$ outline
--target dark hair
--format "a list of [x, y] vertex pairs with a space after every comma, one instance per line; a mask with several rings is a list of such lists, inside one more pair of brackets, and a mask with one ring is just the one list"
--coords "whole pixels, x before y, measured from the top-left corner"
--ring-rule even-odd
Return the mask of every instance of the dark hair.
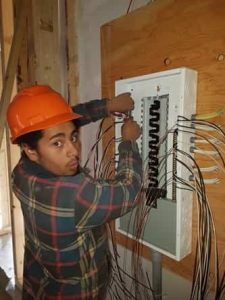
[[38, 141], [42, 138], [43, 134], [43, 130], [36, 130], [38, 131], [30, 132], [21, 136], [16, 139], [16, 144], [19, 144], [17, 145], [22, 146], [23, 144], [27, 144], [31, 149], [37, 149], [37, 145]]
[[[30, 132], [21, 136], [16, 139], [15, 143], [19, 145], [20, 147], [24, 144], [26, 144], [32, 149], [37, 149], [37, 145], [39, 140], [43, 137], [43, 134], [44, 130], [39, 130], [31, 132]], [[79, 128], [79, 124], [77, 124], [76, 120], [71, 120], [77, 128]]]

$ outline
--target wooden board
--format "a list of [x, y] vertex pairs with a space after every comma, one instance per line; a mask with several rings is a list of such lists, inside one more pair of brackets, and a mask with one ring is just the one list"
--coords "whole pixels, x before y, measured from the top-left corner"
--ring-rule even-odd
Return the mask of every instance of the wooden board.
[[69, 102], [72, 106], [79, 102], [78, 101], [78, 87], [79, 83], [78, 66], [78, 61], [77, 38], [77, 16], [76, 12], [77, 6], [77, 1], [75, 0], [66, 0], [66, 32], [67, 40], [66, 38], [67, 50], [67, 74], [68, 94], [68, 98]]
[[[23, 248], [24, 242], [23, 227], [23, 223], [20, 205], [19, 201], [13, 195], [10, 186], [5, 186], [5, 189], [8, 189], [8, 193], [10, 197], [11, 222], [12, 227], [13, 245], [14, 268], [15, 274], [15, 280], [17, 285], [21, 285], [22, 281], [23, 267]], [[1, 6], [1, 33], [2, 37], [1, 44], [2, 56], [1, 54], [2, 66], [2, 71], [3, 79], [6, 74], [6, 70], [9, 62], [10, 56], [10, 52], [12, 44], [14, 31], [13, 1], [5, 0], [1, 0], [0, 4]], [[7, 157], [5, 157], [5, 163], [9, 169], [5, 171], [5, 178], [6, 176], [9, 183], [10, 181], [11, 165], [12, 167], [15, 165], [15, 161], [18, 161], [20, 154], [19, 148], [15, 146], [10, 147], [9, 139], [2, 144], [7, 148]], [[14, 81], [13, 89], [8, 91], [11, 96], [15, 95], [16, 91], [16, 85]], [[15, 75], [15, 67], [14, 72], [10, 73], [11, 76]], [[14, 62], [16, 65], [16, 61], [14, 58]], [[11, 99], [4, 99], [8, 101]], [[2, 164], [0, 168], [3, 168]], [[9, 135], [6, 133], [7, 137]]]
[[[60, 1], [57, 5], [54, 0], [46, 1], [40, 0], [28, 1], [27, 11], [29, 11], [26, 29], [26, 33], [24, 37], [18, 65], [17, 80], [18, 90], [26, 86], [37, 84], [48, 84], [58, 91], [63, 94], [71, 105], [77, 103], [77, 88], [79, 83], [77, 69], [77, 49], [76, 7], [76, 1], [72, 0], [68, 0]], [[14, 0], [16, 12], [20, 6], [20, 0]]]
[[[125, 16], [106, 24], [101, 28], [102, 62], [102, 92], [104, 97], [112, 97], [114, 93], [114, 85], [116, 80], [182, 67], [187, 67], [197, 70], [198, 74], [197, 113], [205, 113], [217, 110], [225, 106], [225, 33], [224, 29], [225, 21], [225, 0], [164, 0], [151, 3]], [[225, 202], [224, 177], [221, 184], [207, 189], [216, 226], [220, 257], [224, 254], [225, 244]], [[193, 234], [193, 253], [180, 262], [176, 262], [166, 257], [163, 258], [164, 266], [181, 275], [188, 278], [192, 277], [197, 223], [195, 212], [196, 208], [194, 205]], [[125, 246], [125, 238], [118, 233], [118, 241]], [[149, 250], [145, 246], [143, 255], [149, 257]], [[215, 120], [225, 125], [224, 116]]]

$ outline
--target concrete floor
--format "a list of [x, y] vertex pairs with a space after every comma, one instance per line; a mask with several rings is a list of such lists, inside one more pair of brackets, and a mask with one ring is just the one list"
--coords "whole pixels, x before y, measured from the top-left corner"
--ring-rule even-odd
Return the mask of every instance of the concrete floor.
[[8, 234], [0, 235], [0, 299], [3, 300], [13, 299], [14, 300], [20, 300], [22, 299], [20, 291], [15, 285], [14, 267], [13, 263], [12, 244], [12, 240], [11, 235], [9, 232]]

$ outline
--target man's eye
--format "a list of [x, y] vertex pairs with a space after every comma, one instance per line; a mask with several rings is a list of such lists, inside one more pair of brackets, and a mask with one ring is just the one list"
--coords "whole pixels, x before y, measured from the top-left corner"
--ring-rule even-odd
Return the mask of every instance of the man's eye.
[[57, 147], [62, 147], [63, 143], [60, 141], [56, 141], [52, 144]]
[[76, 143], [78, 138], [78, 134], [76, 133], [74, 134], [73, 134], [71, 139], [72, 141], [72, 143]]

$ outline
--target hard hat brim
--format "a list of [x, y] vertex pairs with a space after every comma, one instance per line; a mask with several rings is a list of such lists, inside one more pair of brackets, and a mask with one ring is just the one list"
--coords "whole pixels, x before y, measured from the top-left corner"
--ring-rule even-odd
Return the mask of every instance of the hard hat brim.
[[61, 114], [38, 123], [27, 127], [20, 131], [19, 135], [12, 136], [11, 138], [11, 142], [14, 144], [16, 144], [16, 142], [17, 138], [28, 133], [40, 130], [44, 130], [66, 122], [75, 120], [80, 118], [83, 116], [73, 112], [69, 112], [67, 113]]

